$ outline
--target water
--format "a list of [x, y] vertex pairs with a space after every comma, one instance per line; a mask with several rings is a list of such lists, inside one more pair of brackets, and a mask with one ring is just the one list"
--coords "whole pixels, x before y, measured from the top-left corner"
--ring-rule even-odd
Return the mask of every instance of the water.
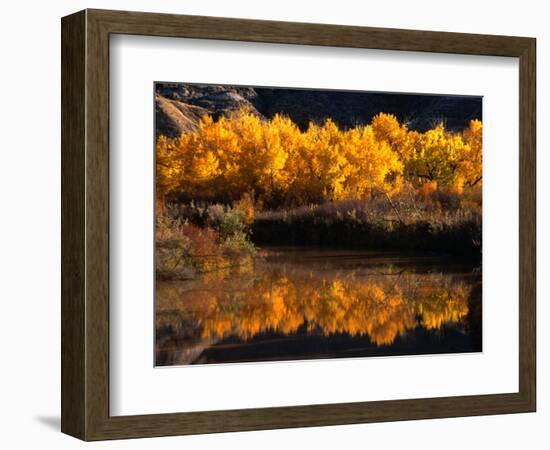
[[291, 360], [469, 352], [481, 352], [481, 269], [468, 264], [431, 256], [342, 250], [276, 248], [267, 250], [263, 257], [228, 264], [226, 269], [211, 270], [193, 279], [182, 281], [158, 282], [156, 290], [156, 366]]

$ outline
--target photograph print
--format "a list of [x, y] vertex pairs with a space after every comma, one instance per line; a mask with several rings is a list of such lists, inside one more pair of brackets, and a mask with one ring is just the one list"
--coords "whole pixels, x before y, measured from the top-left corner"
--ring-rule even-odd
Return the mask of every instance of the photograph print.
[[157, 82], [154, 86], [155, 119], [155, 366], [171, 366], [482, 352], [482, 97], [292, 88], [192, 84], [181, 82]]

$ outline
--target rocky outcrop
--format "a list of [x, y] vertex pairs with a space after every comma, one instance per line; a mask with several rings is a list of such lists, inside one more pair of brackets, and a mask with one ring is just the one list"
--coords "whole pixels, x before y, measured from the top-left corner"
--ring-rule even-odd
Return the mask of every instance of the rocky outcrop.
[[155, 96], [155, 127], [158, 134], [163, 134], [172, 137], [180, 135], [182, 132], [197, 131], [198, 123], [202, 116], [210, 112], [206, 109], [191, 105], [180, 101], [172, 100], [157, 94]]
[[399, 120], [408, 124], [409, 128], [420, 131], [424, 131], [432, 127], [438, 122], [443, 121], [448, 129], [458, 131], [467, 126], [469, 120], [482, 117], [482, 102], [480, 97], [464, 96], [397, 94], [324, 90], [243, 87], [218, 85], [204, 85], [180, 83], [157, 83], [155, 95], [156, 133], [174, 137], [184, 132], [196, 130], [201, 116], [211, 114], [216, 120], [222, 116], [230, 116], [243, 107], [262, 117], [270, 118], [278, 113], [288, 115], [300, 128], [305, 129], [311, 121], [321, 123], [330, 118], [343, 128], [369, 123], [376, 114], [384, 112], [396, 115]]
[[193, 85], [174, 83], [165, 83], [156, 85], [155, 100], [156, 134], [172, 137], [179, 136], [182, 132], [195, 131], [202, 116], [208, 114], [217, 119], [222, 116], [230, 116], [240, 109], [245, 108], [262, 117], [253, 104], [257, 94], [254, 89], [227, 86]]
[[470, 119], [477, 118], [481, 119], [481, 98], [477, 97], [378, 93], [322, 90], [270, 89], [258, 89], [257, 109], [268, 118], [281, 111], [286, 114], [304, 130], [310, 121], [321, 123], [330, 118], [343, 128], [369, 123], [375, 115], [381, 112], [393, 114], [402, 122], [407, 123], [410, 128], [419, 131], [426, 131], [439, 121], [443, 121], [449, 130], [462, 130], [468, 123]]

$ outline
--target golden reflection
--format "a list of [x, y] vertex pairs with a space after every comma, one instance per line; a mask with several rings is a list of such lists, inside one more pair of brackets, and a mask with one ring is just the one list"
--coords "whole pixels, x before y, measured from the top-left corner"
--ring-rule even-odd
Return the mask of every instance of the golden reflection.
[[215, 341], [234, 335], [245, 341], [262, 332], [295, 333], [303, 325], [309, 331], [327, 335], [346, 333], [352, 336], [368, 336], [372, 342], [379, 346], [392, 344], [396, 338], [421, 325], [427, 329], [436, 330], [446, 324], [458, 322], [468, 314], [468, 300], [471, 288], [463, 282], [441, 274], [420, 273], [380, 274], [371, 270], [305, 270], [302, 266], [280, 264], [275, 266], [259, 262], [255, 264], [249, 263], [210, 273], [196, 280], [157, 283], [157, 329], [169, 327], [188, 338]]

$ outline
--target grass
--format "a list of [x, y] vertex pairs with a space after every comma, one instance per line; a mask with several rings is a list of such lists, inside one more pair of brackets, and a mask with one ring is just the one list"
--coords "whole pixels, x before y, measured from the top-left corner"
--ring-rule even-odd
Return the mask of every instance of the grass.
[[349, 247], [382, 250], [416, 250], [455, 254], [475, 258], [481, 258], [482, 221], [480, 188], [470, 192], [458, 194], [448, 190], [439, 190], [432, 192], [419, 192], [412, 190], [404, 190], [393, 198], [381, 193], [369, 199], [332, 202], [275, 211], [265, 211], [257, 214], [252, 229], [254, 240], [258, 245], [309, 245], [333, 247]]
[[232, 205], [201, 203], [176, 203], [162, 210], [157, 217], [156, 240], [156, 266], [158, 279], [193, 279], [200, 275], [234, 269], [249, 264], [252, 259], [258, 256], [257, 246], [270, 245], [322, 246], [333, 248], [359, 248], [371, 250], [426, 251], [441, 254], [449, 254], [476, 260], [481, 260], [482, 230], [481, 187], [458, 193], [450, 189], [434, 188], [415, 189], [406, 186], [393, 196], [383, 192], [375, 193], [365, 200], [343, 200], [275, 210], [261, 210], [249, 194]]

